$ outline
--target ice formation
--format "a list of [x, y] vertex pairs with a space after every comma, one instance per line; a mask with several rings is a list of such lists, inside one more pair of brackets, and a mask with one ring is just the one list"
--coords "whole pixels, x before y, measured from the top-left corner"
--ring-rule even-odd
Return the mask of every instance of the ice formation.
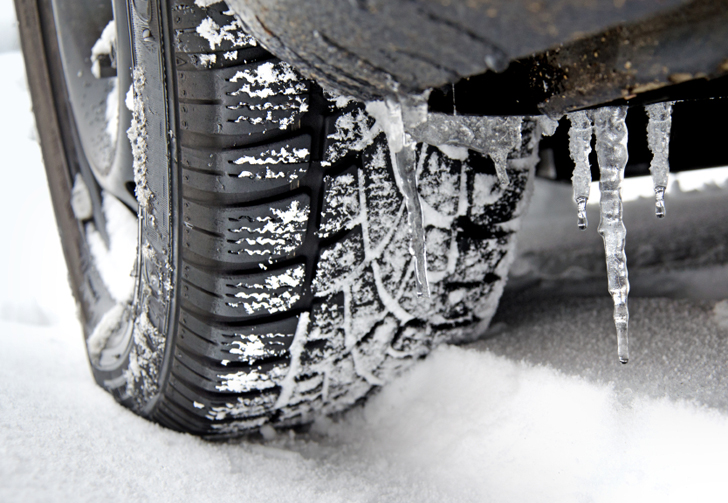
[[410, 246], [410, 253], [415, 257], [415, 278], [417, 295], [429, 297], [429, 284], [427, 276], [427, 262], [424, 225], [422, 209], [417, 188], [416, 173], [416, 142], [410, 140], [393, 158], [393, 167], [396, 178], [404, 196], [408, 212], [408, 221], [412, 234]]
[[653, 156], [650, 167], [654, 188], [656, 204], [655, 211], [658, 218], [665, 217], [665, 208], [664, 197], [667, 186], [669, 167], [668, 159], [671, 122], [672, 102], [650, 104], [645, 107], [649, 118], [648, 127], [648, 144]]
[[429, 284], [427, 273], [427, 258], [422, 208], [416, 180], [416, 149], [417, 141], [409, 132], [428, 120], [426, 95], [413, 97], [404, 97], [396, 101], [392, 99], [382, 102], [370, 103], [367, 109], [376, 119], [387, 138], [395, 180], [404, 198], [408, 213], [408, 222], [411, 234], [410, 245], [410, 253], [414, 256], [416, 292], [418, 296], [430, 297]]
[[447, 145], [465, 147], [490, 157], [494, 163], [499, 182], [504, 186], [509, 184], [509, 179], [506, 171], [508, 154], [521, 144], [521, 134], [522, 116], [495, 117], [449, 116], [444, 114], [432, 113], [427, 115], [427, 119], [415, 127], [410, 133], [416, 141], [434, 145]]
[[[583, 230], [587, 228], [586, 206], [589, 196], [591, 177], [589, 159], [593, 130], [596, 134], [596, 144], [600, 173], [600, 216], [599, 233], [603, 237], [607, 264], [609, 290], [614, 302], [614, 317], [618, 338], [618, 354], [621, 362], [626, 364], [629, 359], [628, 342], [628, 324], [629, 316], [627, 302], [629, 291], [629, 285], [625, 251], [626, 230], [624, 225], [621, 188], [628, 156], [627, 146], [626, 107], [605, 107], [592, 111], [580, 111], [567, 114], [571, 124], [569, 135], [569, 151], [575, 166], [572, 179], [574, 199], [578, 207], [578, 227]], [[645, 108], [649, 118], [648, 127], [648, 143], [653, 156], [650, 168], [652, 176], [656, 205], [656, 214], [659, 219], [665, 216], [664, 196], [667, 186], [669, 167], [668, 159], [671, 124], [672, 102], [649, 104]]]
[[588, 227], [586, 208], [590, 192], [591, 170], [589, 162], [589, 155], [591, 151], [592, 129], [592, 121], [587, 111], [578, 111], [568, 115], [571, 125], [569, 132], [569, 147], [570, 155], [575, 165], [572, 179], [574, 199], [577, 205], [579, 229], [584, 230]]
[[629, 291], [629, 285], [625, 249], [626, 230], [623, 221], [623, 208], [621, 196], [621, 186], [628, 157], [627, 146], [627, 127], [625, 122], [627, 107], [605, 107], [595, 110], [593, 114], [596, 136], [596, 147], [600, 171], [600, 222], [598, 230], [604, 241], [608, 278], [608, 288], [614, 303], [614, 319], [618, 340], [618, 355], [620, 362], [627, 363], [629, 359], [628, 342], [628, 325], [629, 315], [627, 302]]
[[77, 173], [75, 176], [71, 196], [71, 207], [77, 220], [81, 221], [90, 219], [93, 215], [93, 205], [90, 193], [87, 186], [84, 181], [81, 174]]
[[555, 133], [558, 127], [559, 122], [544, 115], [538, 118], [538, 122], [542, 132], [542, 135], [550, 137]]
[[[395, 99], [367, 103], [366, 111], [375, 119], [375, 124], [368, 129], [372, 132], [384, 132], [387, 138], [397, 185], [404, 197], [408, 213], [408, 221], [411, 232], [410, 251], [415, 259], [415, 276], [418, 296], [429, 296], [429, 283], [427, 275], [427, 258], [423, 217], [426, 207], [423, 207], [417, 187], [417, 143], [421, 143], [438, 146], [442, 152], [461, 160], [467, 158], [469, 149], [490, 157], [494, 164], [499, 183], [504, 186], [510, 184], [507, 170], [509, 154], [520, 146], [522, 141], [522, 116], [500, 117], [481, 117], [449, 115], [427, 112], [427, 92], [421, 95], [401, 96]], [[358, 128], [367, 129], [366, 119], [357, 121]], [[547, 129], [555, 130], [556, 122], [552, 120]], [[365, 139], [373, 138], [373, 134], [364, 135]], [[356, 151], [362, 146], [350, 145]], [[353, 126], [345, 129], [353, 130]]]

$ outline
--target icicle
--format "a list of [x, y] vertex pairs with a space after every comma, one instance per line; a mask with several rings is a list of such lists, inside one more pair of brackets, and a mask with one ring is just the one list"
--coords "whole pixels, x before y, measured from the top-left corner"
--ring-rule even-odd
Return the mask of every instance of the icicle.
[[522, 141], [522, 116], [498, 117], [452, 116], [427, 112], [427, 99], [429, 92], [419, 96], [410, 96], [367, 103], [367, 112], [374, 117], [381, 130], [386, 134], [397, 184], [405, 198], [411, 235], [410, 251], [415, 259], [415, 272], [418, 296], [429, 296], [429, 285], [427, 275], [427, 262], [423, 216], [416, 180], [416, 146], [418, 142], [433, 145], [450, 145], [468, 148], [488, 156], [493, 160], [499, 180], [504, 186], [509, 184], [507, 172], [507, 158], [510, 152], [519, 147]]
[[396, 182], [404, 197], [408, 215], [408, 223], [411, 231], [410, 252], [414, 256], [416, 289], [417, 296], [430, 297], [429, 284], [427, 273], [427, 261], [423, 215], [416, 180], [416, 140], [407, 132], [427, 120], [427, 95], [403, 98], [398, 101], [390, 99], [385, 102], [386, 110], [382, 110], [377, 103], [370, 104], [367, 109], [376, 118], [387, 137]]
[[666, 214], [664, 199], [665, 191], [667, 187], [669, 168], [668, 160], [671, 123], [672, 102], [650, 104], [645, 107], [649, 117], [648, 128], [648, 143], [653, 156], [650, 167], [656, 200], [656, 216], [661, 219]]
[[453, 116], [457, 116], [456, 94], [455, 93], [455, 85], [453, 82], [451, 85], [452, 94], [453, 112]]
[[580, 230], [586, 230], [588, 226], [588, 221], [586, 211], [586, 205], [588, 201], [588, 197], [580, 197], [575, 199], [577, 206], [577, 225]]
[[427, 114], [427, 120], [409, 131], [413, 138], [417, 141], [434, 145], [450, 145], [466, 147], [489, 157], [493, 160], [500, 183], [506, 187], [509, 183], [507, 172], [507, 157], [509, 153], [520, 146], [521, 142], [522, 116], [497, 117], [450, 116], [437, 113]]
[[586, 206], [590, 194], [591, 172], [589, 161], [589, 155], [591, 151], [592, 127], [592, 122], [587, 111], [578, 111], [568, 115], [571, 125], [569, 132], [569, 147], [570, 155], [575, 165], [572, 178], [574, 200], [577, 205], [579, 229], [585, 230], [588, 225], [586, 210]]
[[542, 135], [549, 137], [554, 135], [558, 127], [559, 122], [545, 115], [541, 115], [538, 119], [539, 124], [541, 128]]
[[[512, 117], [497, 117], [498, 120], [491, 120], [489, 136], [487, 137], [489, 150], [488, 154], [494, 163], [497, 175], [501, 185], [506, 186], [510, 184], [509, 178], [506, 170], [507, 166], [507, 157], [510, 152], [520, 144], [521, 136], [521, 117], [518, 117], [517, 125]], [[515, 132], [517, 132], [517, 140], [516, 137]]]
[[629, 359], [628, 342], [628, 324], [629, 316], [627, 303], [629, 291], [629, 285], [625, 249], [626, 230], [623, 221], [623, 207], [621, 197], [621, 185], [628, 156], [627, 149], [627, 129], [625, 121], [627, 107], [604, 107], [594, 111], [594, 118], [597, 142], [596, 146], [600, 171], [600, 222], [598, 230], [604, 241], [608, 278], [608, 287], [614, 303], [614, 319], [618, 340], [618, 354], [620, 362], [627, 363]]

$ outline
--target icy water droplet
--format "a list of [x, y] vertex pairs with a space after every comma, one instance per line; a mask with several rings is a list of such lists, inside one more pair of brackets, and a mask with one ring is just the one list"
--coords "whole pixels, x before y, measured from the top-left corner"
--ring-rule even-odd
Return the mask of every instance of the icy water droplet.
[[669, 165], [669, 146], [672, 116], [672, 102], [665, 102], [648, 105], [645, 108], [649, 118], [647, 130], [648, 134], [648, 144], [653, 156], [650, 167], [655, 193], [655, 210], [657, 218], [662, 218], [666, 215], [664, 196], [668, 181]]
[[587, 229], [588, 225], [586, 210], [587, 198], [581, 197], [576, 200], [577, 206], [577, 216], [578, 220], [577, 223], [579, 229], [583, 231]]
[[627, 315], [627, 321], [621, 322], [616, 321], [615, 317], [615, 324], [617, 332], [618, 344], [618, 356], [620, 363], [625, 364], [629, 362], [628, 333], [628, 312]]
[[567, 115], [571, 124], [569, 132], [569, 147], [570, 155], [575, 165], [572, 177], [573, 196], [578, 208], [578, 228], [584, 231], [588, 225], [586, 214], [586, 204], [590, 195], [591, 173], [589, 158], [591, 152], [592, 122], [587, 111], [578, 111]]
[[664, 199], [665, 191], [665, 187], [655, 187], [656, 210], [656, 214], [657, 218], [662, 218], [666, 215], [666, 211]]
[[600, 171], [600, 221], [598, 230], [604, 241], [608, 280], [608, 288], [614, 302], [614, 320], [617, 332], [618, 344], [618, 354], [620, 362], [625, 363], [629, 360], [628, 339], [628, 325], [629, 317], [628, 306], [629, 284], [625, 250], [626, 230], [623, 221], [623, 206], [621, 196], [621, 186], [628, 157], [627, 146], [627, 127], [625, 122], [627, 107], [603, 107], [593, 112], [596, 135], [596, 147]]
[[457, 110], [456, 98], [455, 89], [455, 85], [453, 82], [451, 85], [452, 95], [453, 115], [456, 116], [458, 115]]

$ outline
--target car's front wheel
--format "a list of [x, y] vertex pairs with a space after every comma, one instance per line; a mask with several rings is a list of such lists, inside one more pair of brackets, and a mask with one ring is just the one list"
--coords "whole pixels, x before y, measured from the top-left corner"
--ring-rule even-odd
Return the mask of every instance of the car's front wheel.
[[[512, 256], [515, 235], [532, 178], [540, 132], [535, 120], [524, 119], [521, 142], [508, 158], [509, 186], [500, 186], [491, 159], [464, 148], [417, 146], [418, 188], [424, 214], [431, 298], [417, 297], [405, 201], [393, 170], [386, 138], [362, 104], [328, 94], [257, 44], [222, 2], [203, 7], [193, 0], [115, 2], [88, 0], [85, 10], [106, 15], [66, 15], [74, 1], [18, 0], [23, 43], [44, 156], [74, 291], [79, 304], [95, 380], [127, 407], [170, 428], [201, 434], [236, 434], [268, 424], [281, 427], [308, 423], [316, 413], [335, 413], [353, 405], [442, 342], [475, 337], [494, 314]], [[116, 36], [108, 52], [96, 44], [112, 38], [104, 29], [113, 21]], [[103, 153], [110, 169], [98, 168]]]

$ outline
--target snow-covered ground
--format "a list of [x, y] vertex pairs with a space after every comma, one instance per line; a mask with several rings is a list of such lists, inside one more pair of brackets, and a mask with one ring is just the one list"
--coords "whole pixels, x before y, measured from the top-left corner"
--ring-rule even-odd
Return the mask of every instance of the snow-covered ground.
[[5, 190], [0, 207], [5, 222], [0, 264], [0, 501], [309, 501], [514, 502], [713, 501], [723, 496], [728, 453], [728, 345], [728, 276], [726, 272], [728, 191], [717, 189], [693, 193], [670, 192], [665, 221], [655, 220], [650, 200], [627, 203], [628, 254], [633, 290], [631, 305], [631, 362], [626, 366], [619, 365], [594, 206], [589, 208], [590, 230], [579, 233], [569, 187], [540, 182], [521, 240], [521, 255], [514, 267], [515, 274], [494, 322], [482, 340], [465, 347], [443, 347], [358, 409], [335, 422], [321, 419], [307, 435], [281, 435], [266, 443], [247, 441], [213, 443], [166, 430], [128, 413], [92, 382], [71, 297], [30, 112], [21, 57], [17, 52], [0, 52], [2, 115], [0, 119], [0, 160]]

